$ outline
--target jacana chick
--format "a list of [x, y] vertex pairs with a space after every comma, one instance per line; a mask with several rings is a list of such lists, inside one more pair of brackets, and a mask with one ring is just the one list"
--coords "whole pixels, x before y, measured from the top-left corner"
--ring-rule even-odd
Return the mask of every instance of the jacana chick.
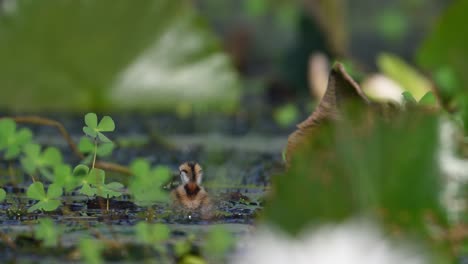
[[172, 199], [175, 205], [190, 210], [200, 210], [203, 218], [209, 218], [211, 209], [211, 202], [207, 192], [205, 190], [201, 185], [202, 180], [203, 176], [203, 172], [202, 168], [198, 163], [194, 162], [186, 162], [181, 164], [179, 168], [181, 183], [178, 187], [171, 192]]

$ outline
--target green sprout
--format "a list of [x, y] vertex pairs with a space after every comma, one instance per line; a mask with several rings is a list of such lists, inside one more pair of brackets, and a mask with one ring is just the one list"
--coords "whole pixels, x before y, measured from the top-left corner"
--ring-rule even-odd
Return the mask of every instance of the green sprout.
[[39, 202], [29, 208], [27, 212], [32, 212], [36, 210], [53, 211], [57, 209], [61, 205], [61, 201], [59, 199], [62, 195], [62, 187], [56, 184], [50, 184], [46, 194], [44, 187], [42, 183], [36, 181], [29, 186], [27, 190], [27, 197], [35, 200], [39, 200]]
[[83, 128], [83, 132], [90, 137], [96, 140], [98, 138], [103, 142], [107, 143], [111, 142], [111, 140], [101, 132], [111, 132], [115, 130], [115, 124], [111, 117], [107, 116], [104, 116], [98, 124], [98, 119], [96, 114], [94, 113], [89, 113], [85, 115], [85, 122], [86, 126], [84, 127]]
[[58, 243], [59, 239], [63, 232], [63, 228], [52, 221], [53, 220], [48, 218], [44, 218], [39, 220], [39, 225], [36, 227], [35, 232], [35, 238], [43, 241], [44, 246], [47, 247], [56, 247]]
[[62, 163], [62, 156], [60, 152], [57, 148], [50, 147], [41, 152], [41, 147], [37, 144], [29, 144], [24, 147], [24, 157], [21, 158], [21, 163], [25, 171], [30, 175], [34, 175], [38, 171], [45, 177], [52, 182], [54, 179], [54, 175], [50, 171], [53, 167]]
[[131, 165], [131, 170], [134, 175], [131, 180], [129, 187], [130, 191], [134, 195], [135, 203], [141, 206], [146, 206], [150, 205], [155, 202], [166, 202], [168, 199], [168, 195], [163, 189], [164, 184], [168, 182], [171, 177], [171, 173], [170, 169], [164, 166], [158, 166], [151, 170], [149, 163], [147, 161], [140, 159], [136, 159]]
[[4, 201], [6, 197], [6, 191], [2, 188], [0, 188], [0, 202]]
[[5, 118], [0, 120], [0, 151], [5, 151], [4, 158], [8, 160], [14, 159], [14, 158], [18, 157], [21, 152], [22, 147], [26, 144], [30, 142], [32, 138], [32, 133], [29, 129], [25, 128], [17, 130], [15, 121], [9, 118]]

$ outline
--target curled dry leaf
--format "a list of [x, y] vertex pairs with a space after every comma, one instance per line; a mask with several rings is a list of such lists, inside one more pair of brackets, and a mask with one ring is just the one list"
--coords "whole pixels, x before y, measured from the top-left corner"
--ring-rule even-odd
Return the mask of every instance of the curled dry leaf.
[[360, 87], [345, 70], [343, 65], [340, 63], [336, 63], [331, 70], [326, 91], [318, 106], [305, 121], [297, 125], [298, 129], [289, 136], [286, 151], [286, 160], [288, 164], [292, 156], [298, 147], [304, 143], [314, 132], [319, 125], [321, 123], [327, 120], [336, 120], [340, 118], [340, 107], [347, 101], [352, 100], [359, 101], [365, 104], [369, 104], [369, 101], [362, 91]]

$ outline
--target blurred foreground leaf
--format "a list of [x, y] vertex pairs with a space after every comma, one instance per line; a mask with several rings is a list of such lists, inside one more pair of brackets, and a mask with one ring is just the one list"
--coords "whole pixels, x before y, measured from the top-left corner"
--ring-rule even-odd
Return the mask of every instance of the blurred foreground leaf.
[[124, 0], [74, 1], [50, 0], [33, 1], [27, 0], [17, 0], [13, 9], [0, 13], [0, 82], [2, 89], [0, 105], [13, 109], [33, 111], [40, 110], [74, 110], [107, 109], [113, 107], [163, 109], [173, 109], [175, 102], [185, 101], [200, 110], [232, 110], [237, 102], [237, 77], [229, 64], [227, 57], [221, 53], [217, 42], [195, 12], [190, 1], [154, 0], [129, 1]]
[[298, 149], [293, 158], [286, 174], [275, 178], [272, 192], [273, 196], [265, 210], [265, 219], [292, 234], [297, 234], [315, 225], [336, 223], [356, 217], [366, 216], [382, 224], [389, 234], [397, 234], [401, 238], [411, 238], [415, 236], [426, 241], [433, 241], [428, 226], [434, 223], [441, 227], [446, 227], [446, 218], [439, 201], [441, 186], [436, 156], [437, 130], [437, 118], [423, 113], [403, 113], [389, 121], [367, 111], [361, 112], [352, 111], [338, 122], [322, 122], [314, 133], [309, 134], [309, 140]]
[[414, 68], [398, 57], [390, 54], [381, 54], [378, 58], [377, 63], [380, 70], [387, 76], [402, 86], [405, 90], [410, 92], [414, 97], [418, 101], [427, 93], [431, 91], [431, 83], [420, 73]]

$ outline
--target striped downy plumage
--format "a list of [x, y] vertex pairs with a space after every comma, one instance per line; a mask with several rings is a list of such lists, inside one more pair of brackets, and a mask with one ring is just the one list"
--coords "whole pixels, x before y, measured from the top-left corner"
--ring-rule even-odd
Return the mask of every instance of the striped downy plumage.
[[199, 210], [202, 217], [206, 219], [211, 217], [211, 202], [207, 192], [205, 190], [201, 185], [203, 174], [202, 167], [198, 163], [194, 162], [186, 162], [180, 165], [179, 170], [181, 180], [181, 184], [177, 188], [173, 190], [171, 194], [174, 206], [177, 207], [192, 211]]

